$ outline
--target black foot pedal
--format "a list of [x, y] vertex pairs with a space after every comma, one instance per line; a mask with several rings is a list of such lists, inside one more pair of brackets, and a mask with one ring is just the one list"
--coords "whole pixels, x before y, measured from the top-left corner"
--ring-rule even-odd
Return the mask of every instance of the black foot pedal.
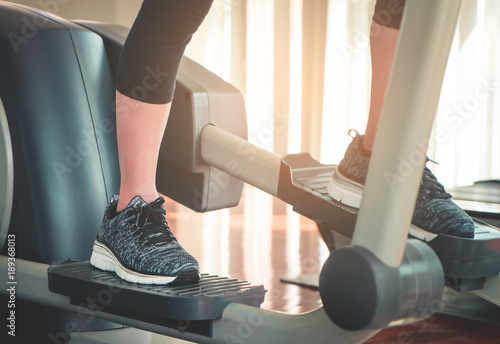
[[476, 226], [474, 239], [459, 238], [445, 235], [438, 235], [428, 243], [438, 256], [443, 266], [445, 272], [446, 282], [447, 286], [457, 291], [469, 291], [482, 289], [487, 277], [495, 276], [500, 273], [500, 229], [473, 218]]
[[89, 261], [68, 261], [51, 265], [48, 270], [49, 290], [69, 297], [72, 304], [80, 305], [91, 309], [158, 324], [164, 326], [179, 327], [179, 323], [185, 324], [189, 322], [191, 327], [190, 332], [206, 335], [210, 335], [210, 320], [221, 318], [224, 308], [229, 304], [235, 302], [259, 307], [264, 300], [265, 290], [263, 286], [251, 286], [249, 282], [206, 274], [202, 274], [201, 278], [198, 283], [182, 285], [146, 285], [127, 282], [119, 278], [115, 273], [102, 271], [93, 267]]

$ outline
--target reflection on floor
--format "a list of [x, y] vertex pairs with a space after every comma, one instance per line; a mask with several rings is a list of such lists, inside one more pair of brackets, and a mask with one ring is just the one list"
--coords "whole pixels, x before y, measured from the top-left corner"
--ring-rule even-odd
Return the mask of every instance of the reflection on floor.
[[[167, 219], [175, 235], [184, 247], [199, 260], [201, 271], [247, 280], [254, 284], [263, 284], [268, 291], [262, 308], [289, 313], [300, 313], [310, 311], [322, 305], [318, 291], [282, 282], [280, 278], [318, 273], [329, 254], [321, 238], [314, 222], [292, 211], [291, 207], [253, 187], [245, 186], [241, 204], [234, 208], [205, 213], [196, 213], [170, 200], [166, 201]], [[425, 321], [406, 326], [386, 329], [367, 342], [372, 344], [395, 343], [500, 343], [500, 328], [446, 316], [433, 316]]]
[[290, 207], [280, 204], [276, 206], [272, 197], [258, 190], [248, 187], [245, 191], [239, 207], [201, 214], [197, 213], [171, 202], [166, 205], [168, 221], [182, 245], [199, 260], [201, 271], [213, 273], [250, 281], [254, 284], [263, 284], [268, 291], [263, 308], [292, 313], [305, 312], [316, 308], [321, 304], [317, 292], [280, 282], [280, 277], [318, 272], [327, 256], [328, 252], [318, 232], [314, 222], [293, 212]]

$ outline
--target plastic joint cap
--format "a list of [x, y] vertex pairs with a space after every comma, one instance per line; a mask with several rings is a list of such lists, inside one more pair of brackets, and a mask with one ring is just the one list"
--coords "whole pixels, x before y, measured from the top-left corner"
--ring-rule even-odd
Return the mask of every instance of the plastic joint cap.
[[320, 293], [325, 311], [332, 321], [340, 327], [349, 330], [376, 329], [385, 327], [394, 320], [406, 320], [411, 321], [429, 316], [433, 311], [429, 305], [436, 300], [440, 300], [444, 286], [444, 274], [439, 260], [433, 251], [425, 244], [415, 240], [409, 240], [406, 246], [405, 253], [401, 266], [397, 268], [388, 266], [382, 262], [369, 250], [360, 246], [345, 247], [332, 252], [323, 267], [320, 277]]

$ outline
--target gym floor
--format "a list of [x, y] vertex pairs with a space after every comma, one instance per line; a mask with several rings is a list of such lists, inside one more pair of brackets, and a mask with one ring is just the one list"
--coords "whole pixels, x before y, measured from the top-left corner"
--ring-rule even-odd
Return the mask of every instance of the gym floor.
[[[168, 222], [174, 233], [183, 246], [199, 260], [201, 271], [250, 281], [254, 285], [263, 284], [268, 291], [262, 308], [289, 313], [298, 313], [310, 311], [321, 305], [319, 293], [316, 289], [283, 282], [283, 278], [287, 279], [302, 278], [305, 282], [316, 283], [318, 274], [324, 261], [328, 256], [328, 252], [313, 221], [294, 213], [288, 205], [246, 184], [241, 201], [237, 207], [205, 213], [196, 213], [167, 198], [166, 205]], [[500, 328], [491, 324], [499, 324], [500, 318], [497, 308], [488, 303], [486, 307], [494, 308], [493, 315], [486, 313], [476, 305], [465, 303], [452, 290], [447, 290], [446, 295], [452, 308], [468, 315], [459, 317], [440, 314], [413, 324], [385, 329], [366, 342], [371, 344], [436, 343], [478, 343], [487, 344], [500, 343]], [[481, 323], [469, 318], [484, 319]], [[171, 343], [182, 343], [176, 340]], [[470, 312], [462, 312], [470, 308]]]

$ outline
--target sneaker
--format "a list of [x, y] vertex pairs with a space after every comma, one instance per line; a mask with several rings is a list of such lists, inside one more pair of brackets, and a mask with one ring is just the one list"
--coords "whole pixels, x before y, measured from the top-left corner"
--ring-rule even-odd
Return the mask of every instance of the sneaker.
[[119, 277], [129, 282], [147, 284], [189, 283], [198, 281], [200, 277], [198, 263], [193, 257], [182, 248], [170, 230], [165, 219], [166, 211], [162, 204], [166, 201], [161, 197], [148, 204], [140, 196], [135, 196], [124, 210], [117, 213], [116, 209], [118, 201], [118, 196], [114, 195], [105, 212], [101, 229], [94, 243], [93, 250], [90, 262], [94, 266], [102, 270], [115, 272]]
[[[471, 218], [458, 206], [451, 200], [451, 196], [438, 181], [429, 168], [425, 167], [409, 231], [410, 235], [424, 241], [430, 241], [439, 234], [444, 234], [466, 238], [473, 238], [475, 225]], [[353, 139], [348, 147], [343, 159], [335, 170], [332, 178], [328, 186], [328, 192], [333, 199], [352, 207], [359, 208], [364, 188], [371, 153], [363, 148], [363, 136], [354, 130], [350, 130], [349, 134]]]

